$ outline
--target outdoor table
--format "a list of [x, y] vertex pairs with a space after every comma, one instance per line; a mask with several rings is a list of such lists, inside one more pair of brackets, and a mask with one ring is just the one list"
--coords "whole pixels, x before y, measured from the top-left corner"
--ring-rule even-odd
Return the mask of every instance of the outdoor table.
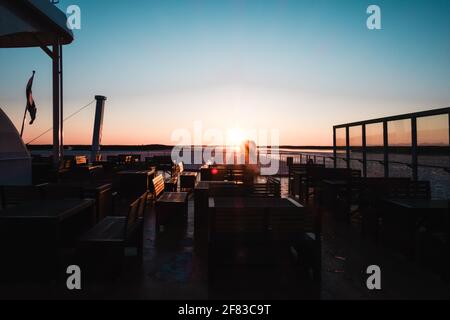
[[209, 224], [209, 234], [211, 234], [215, 217], [214, 217], [216, 209], [221, 209], [228, 210], [230, 214], [234, 211], [248, 210], [260, 212], [264, 216], [265, 230], [269, 230], [270, 228], [269, 222], [272, 216], [276, 216], [281, 210], [292, 209], [296, 211], [300, 208], [304, 208], [301, 204], [290, 198], [271, 198], [249, 197], [210, 197], [208, 205], [209, 210], [208, 214]]
[[[212, 260], [214, 265], [237, 265], [244, 266], [258, 265], [273, 266], [286, 258], [286, 252], [283, 248], [299, 245], [303, 236], [301, 229], [305, 230], [297, 223], [304, 220], [303, 206], [291, 199], [285, 198], [227, 197], [209, 197], [209, 233], [208, 240], [209, 248], [208, 253]], [[298, 231], [288, 231], [293, 224], [299, 227]]]
[[190, 189], [190, 190], [194, 189], [198, 179], [198, 173], [196, 172], [184, 172], [180, 174], [180, 186], [181, 190]]
[[58, 273], [60, 265], [60, 254], [62, 248], [73, 247], [78, 237], [93, 226], [95, 222], [95, 215], [94, 200], [70, 199], [62, 200], [44, 200], [31, 202], [0, 211], [0, 252], [2, 252], [2, 262], [0, 266], [0, 274], [7, 277], [12, 272], [19, 275], [23, 272], [29, 272], [30, 268], [38, 276], [54, 278]]
[[438, 227], [443, 228], [445, 233], [449, 235], [449, 200], [430, 200], [408, 199], [384, 199], [385, 206], [382, 215], [382, 235], [385, 242], [405, 252], [411, 258], [415, 258], [416, 248], [416, 236], [421, 228], [434, 227]]
[[155, 222], [157, 233], [161, 232], [161, 226], [167, 227], [170, 224], [175, 223], [179, 225], [183, 225], [187, 222], [188, 218], [188, 193], [182, 192], [164, 192], [155, 203], [155, 210], [156, 214], [155, 218]]
[[119, 185], [120, 195], [127, 198], [131, 198], [136, 199], [145, 193], [152, 190], [152, 180], [154, 179], [156, 172], [154, 168], [150, 170], [127, 170], [118, 172]]
[[194, 191], [194, 242], [199, 243], [207, 244], [208, 226], [208, 203], [210, 195], [210, 190], [211, 186], [219, 187], [222, 186], [226, 187], [235, 186], [241, 186], [241, 183], [224, 181], [201, 181], [196, 184]]
[[[82, 198], [95, 199], [96, 217], [96, 222], [98, 222], [108, 215], [112, 215], [113, 209], [113, 187], [111, 183], [73, 183], [47, 184], [42, 185], [44, 199]], [[72, 191], [73, 195], [69, 195]]]

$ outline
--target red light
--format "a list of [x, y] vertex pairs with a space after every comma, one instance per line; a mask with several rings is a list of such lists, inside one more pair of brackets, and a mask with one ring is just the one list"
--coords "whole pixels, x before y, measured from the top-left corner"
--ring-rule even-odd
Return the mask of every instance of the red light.
[[217, 175], [219, 172], [220, 171], [216, 168], [213, 168], [211, 171], [212, 175]]

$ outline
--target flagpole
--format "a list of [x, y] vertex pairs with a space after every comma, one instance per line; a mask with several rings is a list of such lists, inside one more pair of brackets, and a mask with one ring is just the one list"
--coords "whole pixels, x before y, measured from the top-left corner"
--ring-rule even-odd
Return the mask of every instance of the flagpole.
[[26, 105], [24, 114], [23, 118], [23, 120], [22, 124], [20, 137], [22, 138], [23, 137], [25, 122], [26, 121], [27, 109], [28, 109]]

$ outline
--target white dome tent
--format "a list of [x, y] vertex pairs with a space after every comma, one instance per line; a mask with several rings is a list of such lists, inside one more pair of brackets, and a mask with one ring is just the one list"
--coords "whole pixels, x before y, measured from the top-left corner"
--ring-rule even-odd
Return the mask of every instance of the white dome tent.
[[16, 186], [31, 185], [32, 181], [32, 164], [31, 157], [23, 141], [14, 125], [0, 107], [0, 186]]

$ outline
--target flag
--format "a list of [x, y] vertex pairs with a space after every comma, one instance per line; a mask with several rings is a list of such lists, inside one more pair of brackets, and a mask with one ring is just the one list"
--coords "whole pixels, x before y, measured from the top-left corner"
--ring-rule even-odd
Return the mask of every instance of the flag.
[[26, 108], [29, 113], [31, 118], [30, 124], [31, 126], [34, 122], [36, 118], [37, 109], [33, 98], [32, 92], [32, 88], [35, 72], [34, 70], [32, 76], [29, 80], [26, 89], [27, 104]]

